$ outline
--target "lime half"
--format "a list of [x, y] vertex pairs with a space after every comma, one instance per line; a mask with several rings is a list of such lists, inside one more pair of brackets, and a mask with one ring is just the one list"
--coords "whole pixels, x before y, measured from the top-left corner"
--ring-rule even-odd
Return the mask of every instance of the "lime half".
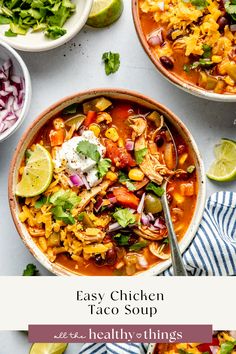
[[221, 139], [220, 143], [215, 146], [214, 152], [215, 156], [215, 160], [211, 166], [207, 174], [208, 178], [216, 181], [223, 182], [228, 182], [236, 179], [236, 142], [228, 139]]
[[69, 344], [63, 343], [34, 343], [31, 348], [29, 354], [63, 354], [65, 351], [68, 345]]
[[123, 0], [94, 0], [93, 6], [88, 19], [87, 24], [93, 27], [101, 28], [110, 25], [118, 19], [121, 15], [122, 14], [124, 5], [123, 4]]
[[34, 151], [31, 154], [24, 169], [21, 181], [17, 184], [16, 189], [16, 195], [23, 197], [33, 197], [38, 195], [42, 193], [47, 189], [50, 184], [52, 180], [53, 174], [53, 164], [52, 159], [50, 154], [44, 147], [39, 144], [37, 144]]

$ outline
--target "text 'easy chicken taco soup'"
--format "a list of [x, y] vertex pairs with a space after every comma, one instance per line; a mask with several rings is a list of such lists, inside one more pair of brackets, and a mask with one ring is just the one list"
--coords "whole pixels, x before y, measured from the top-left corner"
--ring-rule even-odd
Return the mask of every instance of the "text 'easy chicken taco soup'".
[[140, 21], [142, 30], [150, 49], [155, 57], [160, 61], [161, 66], [180, 79], [206, 90], [221, 94], [236, 94], [236, 9], [234, 0], [138, 0]]
[[[99, 97], [83, 104], [76, 104], [68, 107], [42, 127], [32, 143], [27, 149], [19, 171], [19, 181], [16, 187], [20, 208], [20, 221], [25, 224], [34, 241], [51, 262], [55, 262], [75, 273], [87, 275], [132, 275], [144, 271], [170, 257], [167, 231], [162, 209], [161, 197], [164, 192], [161, 186], [166, 178], [171, 177], [166, 190], [176, 234], [179, 240], [184, 236], [193, 216], [198, 188], [194, 162], [187, 144], [172, 126], [165, 126], [165, 118], [159, 112], [148, 109], [129, 101], [111, 100], [104, 97]], [[176, 142], [178, 153], [178, 166], [176, 167], [176, 157], [172, 138]]]

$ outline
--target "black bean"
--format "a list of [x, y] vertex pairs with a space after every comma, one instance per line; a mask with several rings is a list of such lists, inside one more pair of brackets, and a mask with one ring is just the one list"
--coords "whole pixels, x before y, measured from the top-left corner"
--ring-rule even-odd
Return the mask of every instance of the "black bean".
[[102, 258], [101, 254], [98, 254], [94, 256], [94, 261], [97, 266], [103, 266], [105, 263], [105, 259]]
[[222, 32], [223, 32], [226, 25], [229, 25], [229, 21], [225, 16], [221, 16], [221, 18], [220, 16], [217, 22], [219, 26], [219, 30]]
[[168, 30], [166, 34], [166, 38], [171, 41], [173, 41], [172, 36], [172, 34], [174, 30], [175, 29], [172, 28], [168, 29]]
[[168, 57], [166, 56], [162, 56], [161, 58], [160, 56], [160, 61], [163, 66], [167, 69], [169, 69], [167, 70], [173, 69], [174, 65], [173, 61]]
[[155, 142], [158, 147], [162, 147], [164, 143], [164, 138], [159, 134], [158, 134], [155, 139]]
[[106, 263], [109, 265], [114, 265], [117, 259], [117, 253], [115, 249], [116, 248], [113, 248], [109, 249], [106, 253]]

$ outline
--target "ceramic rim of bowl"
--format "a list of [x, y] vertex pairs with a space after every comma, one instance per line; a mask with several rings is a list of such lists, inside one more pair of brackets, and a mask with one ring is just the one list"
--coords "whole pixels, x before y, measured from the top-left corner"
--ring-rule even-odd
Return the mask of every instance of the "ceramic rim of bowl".
[[0, 48], [4, 47], [7, 52], [9, 52], [9, 54], [10, 60], [13, 56], [19, 65], [22, 72], [25, 83], [25, 93], [24, 102], [20, 115], [18, 119], [14, 124], [14, 125], [5, 131], [1, 134], [0, 135], [0, 143], [2, 142], [12, 135], [20, 126], [23, 122], [26, 117], [30, 107], [31, 98], [32, 94], [31, 81], [30, 75], [27, 67], [25, 63], [19, 54], [8, 44], [0, 40]]
[[[86, 100], [92, 99], [103, 95], [111, 99], [121, 99], [130, 101], [162, 112], [164, 115], [184, 137], [193, 154], [197, 168], [198, 191], [197, 200], [193, 217], [185, 235], [179, 243], [182, 254], [189, 245], [194, 237], [200, 223], [204, 209], [205, 204], [206, 188], [205, 172], [203, 163], [197, 146], [192, 136], [186, 127], [178, 117], [163, 105], [144, 95], [134, 91], [124, 89], [106, 88], [100, 88], [83, 91], [66, 97], [58, 101], [42, 112], [30, 125], [21, 138], [14, 153], [10, 167], [9, 174], [8, 194], [11, 213], [17, 230], [24, 243], [36, 259], [46, 268], [53, 273], [59, 275], [83, 275], [68, 269], [57, 263], [52, 263], [35, 243], [24, 225], [20, 221], [18, 217], [18, 203], [14, 193], [15, 182], [17, 183], [18, 172], [16, 165], [21, 163], [20, 155], [26, 150], [24, 150], [37, 134], [38, 131], [56, 114], [69, 105], [76, 103], [80, 104]], [[140, 276], [151, 275], [157, 275], [167, 269], [171, 264], [171, 259], [157, 264], [143, 272], [136, 274]]]
[[140, 20], [139, 13], [140, 13], [139, 6], [139, 0], [132, 0], [132, 9], [133, 19], [137, 35], [142, 46], [146, 53], [160, 73], [165, 77], [168, 81], [184, 91], [196, 96], [202, 98], [215, 101], [226, 102], [236, 102], [236, 94], [219, 94], [208, 91], [186, 81], [181, 79], [170, 71], [165, 69], [151, 49], [149, 45], [143, 32]]

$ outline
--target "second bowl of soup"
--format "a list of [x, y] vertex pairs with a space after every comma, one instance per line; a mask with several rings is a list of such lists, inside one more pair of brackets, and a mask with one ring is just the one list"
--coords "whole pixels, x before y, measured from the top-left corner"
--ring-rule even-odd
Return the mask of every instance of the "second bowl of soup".
[[[203, 165], [193, 138], [180, 120], [160, 104], [140, 94], [119, 90], [101, 90], [80, 93], [60, 101], [38, 117], [22, 138], [16, 150], [11, 167], [9, 187], [10, 207], [17, 228], [23, 240], [37, 259], [50, 270], [57, 274], [102, 275], [135, 275], [141, 273], [158, 274], [171, 264], [167, 230], [161, 204], [161, 197], [164, 192], [162, 184], [166, 178], [170, 178], [167, 189], [172, 219], [182, 252], [186, 249], [193, 238], [200, 221], [204, 206], [205, 186]], [[173, 139], [177, 147], [178, 163], [176, 168]]]

